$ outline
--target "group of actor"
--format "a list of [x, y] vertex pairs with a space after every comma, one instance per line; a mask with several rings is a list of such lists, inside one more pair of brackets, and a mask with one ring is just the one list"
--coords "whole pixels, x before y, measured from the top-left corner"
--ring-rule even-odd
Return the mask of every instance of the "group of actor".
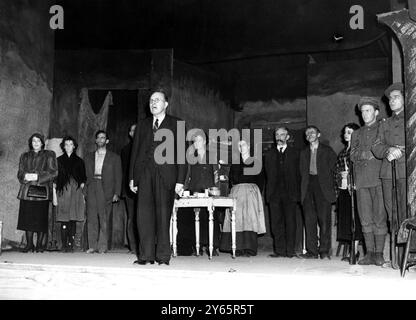
[[[26, 232], [26, 245], [21, 251], [26, 252], [43, 252], [46, 248], [46, 238], [49, 222], [48, 217], [50, 200], [56, 207], [56, 221], [60, 223], [62, 247], [62, 251], [71, 253], [74, 249], [76, 226], [77, 222], [87, 221], [88, 239], [88, 253], [99, 252], [103, 253], [107, 252], [109, 244], [108, 225], [113, 203], [119, 201], [122, 182], [122, 173], [120, 157], [106, 148], [109, 141], [108, 133], [101, 130], [95, 134], [96, 151], [88, 154], [82, 160], [76, 153], [78, 145], [75, 139], [70, 136], [65, 136], [60, 144], [63, 154], [57, 158], [54, 151], [45, 150], [45, 137], [37, 132], [29, 138], [29, 151], [22, 154], [19, 164], [18, 177], [20, 184], [18, 196], [20, 204], [17, 228]], [[34, 233], [36, 233], [36, 245], [34, 245]]]
[[[395, 230], [406, 217], [405, 133], [403, 83], [394, 83], [385, 90], [385, 95], [389, 101], [392, 116], [387, 119], [378, 119], [380, 108], [379, 100], [371, 97], [361, 97], [358, 106], [364, 126], [360, 128], [357, 123], [347, 123], [342, 130], [342, 137], [345, 147], [337, 156], [332, 148], [320, 142], [320, 130], [314, 126], [307, 126], [305, 133], [309, 146], [297, 154], [296, 150], [287, 145], [289, 131], [285, 128], [277, 128], [275, 135], [277, 146], [267, 153], [265, 159], [266, 181], [266, 199], [270, 206], [271, 229], [274, 242], [274, 252], [270, 257], [295, 257], [295, 234], [296, 224], [295, 215], [296, 203], [300, 201], [303, 210], [306, 238], [306, 253], [299, 256], [308, 259], [330, 259], [331, 239], [331, 206], [336, 201], [337, 217], [337, 240], [353, 243], [355, 250], [359, 241], [364, 240], [365, 255], [358, 263], [362, 265], [371, 265], [384, 266], [385, 262], [383, 253], [389, 224], [390, 232], [394, 234]], [[397, 203], [397, 218], [394, 213], [393, 203]], [[394, 176], [396, 190], [392, 190]]]
[[[406, 193], [403, 84], [395, 83], [385, 90], [393, 116], [386, 120], [377, 118], [380, 107], [378, 100], [370, 97], [361, 97], [358, 106], [364, 125], [361, 129], [356, 123], [347, 123], [342, 130], [342, 137], [345, 147], [337, 156], [333, 149], [320, 141], [321, 133], [318, 127], [310, 125], [304, 130], [308, 146], [300, 151], [290, 144], [291, 134], [287, 127], [277, 127], [274, 132], [276, 145], [265, 153], [262, 171], [255, 175], [246, 174], [246, 169], [256, 165], [252, 156], [250, 142], [243, 139], [238, 142], [240, 161], [229, 166], [228, 178], [231, 188], [229, 196], [236, 199], [237, 256], [253, 256], [257, 254], [257, 236], [266, 232], [262, 191], [270, 210], [270, 222], [274, 251], [269, 257], [301, 257], [307, 259], [331, 259], [331, 207], [336, 202], [337, 214], [337, 240], [342, 241], [358, 241], [364, 239], [366, 253], [358, 264], [384, 265], [383, 249], [388, 228], [387, 221], [392, 219], [392, 163], [396, 170], [399, 216], [402, 221], [406, 215]], [[192, 194], [201, 192], [218, 185], [222, 163], [209, 164], [209, 149], [204, 131], [194, 133], [191, 140], [192, 148], [188, 149], [198, 161], [178, 163], [179, 144], [177, 132], [179, 119], [166, 113], [169, 104], [167, 94], [159, 88], [150, 97], [149, 104], [151, 116], [130, 127], [130, 143], [123, 148], [120, 156], [108, 150], [109, 136], [105, 131], [99, 130], [95, 136], [96, 150], [86, 155], [84, 160], [76, 155], [77, 143], [73, 137], [64, 137], [61, 144], [63, 154], [56, 159], [54, 151], [45, 150], [44, 136], [36, 133], [29, 138], [29, 151], [21, 155], [18, 172], [20, 208], [17, 228], [26, 232], [27, 244], [23, 251], [44, 251], [48, 223], [49, 201], [53, 199], [57, 209], [57, 221], [61, 223], [62, 251], [73, 251], [76, 222], [87, 220], [88, 253], [106, 253], [109, 246], [108, 221], [113, 204], [123, 198], [126, 204], [127, 220], [127, 237], [129, 249], [138, 255], [135, 264], [143, 265], [150, 264], [169, 265], [171, 255], [170, 224], [172, 209], [175, 197], [183, 197], [185, 189]], [[208, 245], [208, 213], [200, 208], [201, 252], [196, 253], [193, 215], [178, 215], [178, 253], [182, 255], [201, 254]], [[218, 251], [231, 252], [230, 214], [218, 211], [214, 220], [214, 256]], [[155, 154], [164, 141], [155, 137], [160, 129], [168, 129], [173, 135], [173, 163], [157, 161]], [[296, 213], [299, 203], [302, 207], [306, 237], [306, 254], [296, 253], [296, 238], [297, 228]], [[33, 241], [33, 233], [37, 234], [36, 247]], [[350, 227], [355, 220], [355, 231]]]

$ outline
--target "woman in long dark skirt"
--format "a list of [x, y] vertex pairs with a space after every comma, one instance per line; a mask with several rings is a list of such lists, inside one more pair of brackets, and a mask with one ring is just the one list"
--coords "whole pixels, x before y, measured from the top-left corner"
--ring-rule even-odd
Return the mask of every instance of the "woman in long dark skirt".
[[[266, 233], [264, 210], [261, 192], [264, 182], [264, 175], [262, 170], [259, 174], [253, 175], [245, 174], [245, 170], [254, 166], [255, 157], [250, 162], [250, 147], [246, 141], [242, 140], [239, 142], [240, 160], [240, 164], [231, 164], [230, 175], [230, 181], [232, 186], [229, 197], [236, 198], [236, 254], [238, 256], [253, 256], [257, 255], [258, 241], [258, 235]], [[231, 246], [230, 213], [228, 212], [225, 216], [221, 238], [220, 251], [231, 252]]]
[[[18, 195], [18, 199], [20, 199], [20, 204], [17, 229], [25, 231], [27, 244], [22, 251], [27, 252], [32, 251], [43, 252], [46, 244], [46, 237], [48, 230], [48, 220], [49, 204], [52, 199], [52, 180], [56, 177], [58, 172], [56, 154], [52, 151], [44, 150], [45, 142], [43, 135], [36, 133], [28, 139], [29, 151], [22, 154], [20, 158], [18, 172], [17, 176], [20, 183], [20, 187]], [[35, 232], [37, 235], [37, 243], [35, 248], [33, 241], [33, 236]]]
[[[356, 201], [356, 195], [354, 198], [354, 210], [355, 232], [352, 236], [352, 203], [351, 192], [355, 192], [350, 187], [351, 182], [349, 176], [349, 171], [352, 166], [350, 159], [350, 146], [352, 133], [360, 127], [354, 123], [348, 123], [342, 130], [342, 138], [345, 145], [344, 149], [338, 154], [334, 175], [337, 197], [337, 241], [349, 245], [354, 239], [355, 251], [353, 252], [357, 252], [357, 248], [358, 242], [363, 240], [363, 237], [360, 220], [358, 214], [358, 209]], [[349, 261], [349, 250], [344, 250], [342, 261]]]

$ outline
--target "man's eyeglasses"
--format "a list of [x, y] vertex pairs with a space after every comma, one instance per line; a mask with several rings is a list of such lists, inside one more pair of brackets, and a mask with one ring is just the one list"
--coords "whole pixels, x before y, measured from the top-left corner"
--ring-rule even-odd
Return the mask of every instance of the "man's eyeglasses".
[[164, 102], [164, 100], [157, 98], [153, 99], [150, 99], [150, 104], [162, 102]]

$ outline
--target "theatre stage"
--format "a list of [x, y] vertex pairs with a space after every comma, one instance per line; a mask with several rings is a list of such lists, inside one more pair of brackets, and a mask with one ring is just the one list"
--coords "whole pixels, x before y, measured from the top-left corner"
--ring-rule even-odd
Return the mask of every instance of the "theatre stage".
[[269, 252], [261, 252], [255, 258], [239, 257], [232, 259], [230, 255], [223, 253], [209, 261], [206, 255], [198, 257], [172, 257], [170, 266], [148, 265], [144, 266], [132, 265], [136, 257], [122, 250], [105, 254], [87, 254], [83, 252], [69, 253], [52, 252], [36, 253], [25, 253], [5, 251], [0, 255], [0, 299], [128, 299], [151, 300], [202, 299], [207, 300], [218, 299], [222, 300], [249, 299], [375, 299], [415, 299], [414, 294], [411, 290], [416, 280], [416, 273], [412, 269], [403, 280], [398, 271], [374, 266], [352, 266], [336, 257], [331, 260], [306, 260], [295, 258], [268, 258]]

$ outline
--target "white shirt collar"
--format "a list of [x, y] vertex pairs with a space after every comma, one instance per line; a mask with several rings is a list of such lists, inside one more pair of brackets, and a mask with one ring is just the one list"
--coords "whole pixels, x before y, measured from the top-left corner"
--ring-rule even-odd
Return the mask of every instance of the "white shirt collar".
[[310, 143], [310, 148], [313, 152], [313, 150], [317, 150], [319, 146], [319, 142], [315, 145], [317, 146], [315, 146], [311, 144]]
[[157, 118], [158, 120], [158, 126], [159, 128], [164, 119], [166, 115], [165, 112], [164, 114], [157, 116], [153, 116], [153, 123], [152, 128], [154, 125]]
[[277, 145], [277, 150], [279, 151], [280, 149], [283, 153], [286, 149], [287, 147], [287, 144], [283, 145], [284, 146]]
[[99, 150], [98, 148], [95, 153], [96, 155], [100, 156], [101, 155], [105, 155], [106, 153], [106, 149], [102, 150], [102, 149]]

